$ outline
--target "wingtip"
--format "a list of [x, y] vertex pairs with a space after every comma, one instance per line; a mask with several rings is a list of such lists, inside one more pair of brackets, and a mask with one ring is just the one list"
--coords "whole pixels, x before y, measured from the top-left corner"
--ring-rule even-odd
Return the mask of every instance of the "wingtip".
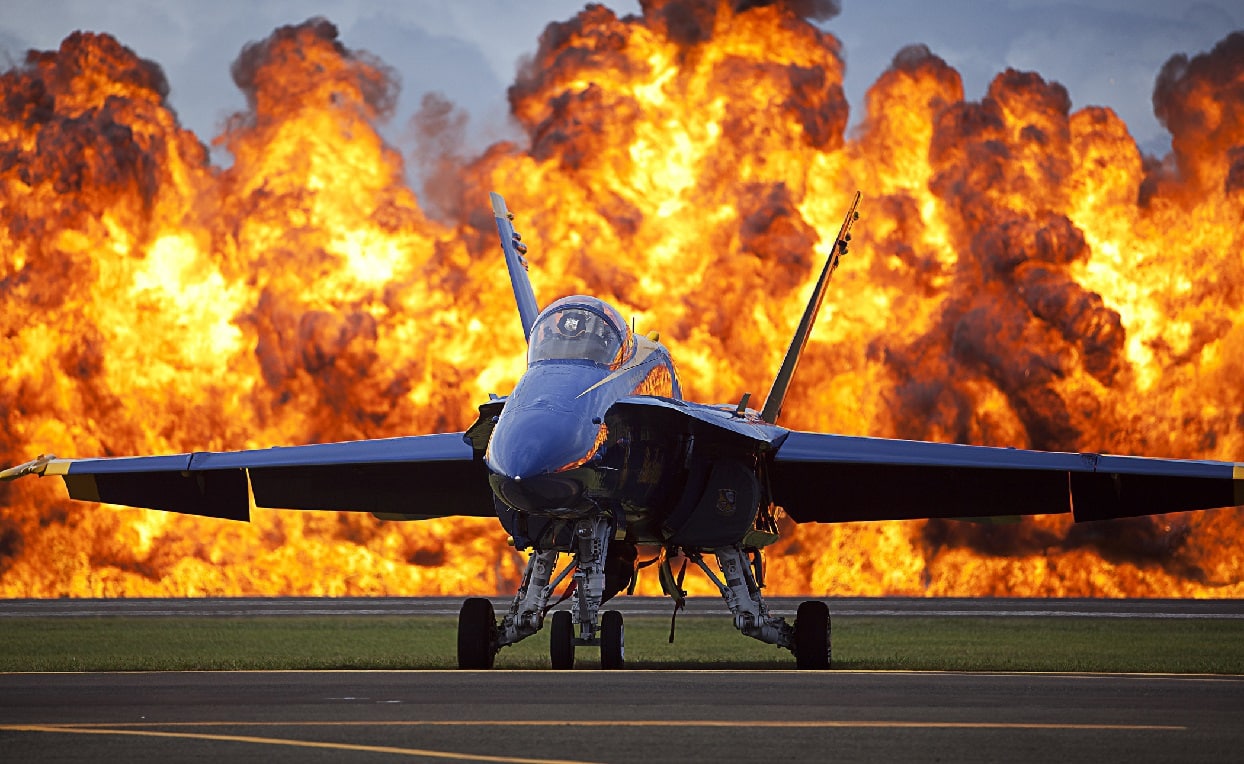
[[0, 481], [10, 481], [31, 474], [36, 474], [43, 475], [48, 465], [56, 459], [55, 455], [50, 454], [40, 455], [37, 459], [0, 471]]
[[499, 194], [495, 192], [490, 192], [490, 198], [495, 218], [508, 219], [508, 212], [504, 198]]

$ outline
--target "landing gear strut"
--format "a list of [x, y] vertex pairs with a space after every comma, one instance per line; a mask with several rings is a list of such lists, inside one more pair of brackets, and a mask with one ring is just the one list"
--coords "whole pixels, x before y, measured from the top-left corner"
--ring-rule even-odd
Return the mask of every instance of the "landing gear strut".
[[795, 626], [791, 626], [782, 617], [769, 614], [752, 569], [740, 545], [715, 549], [715, 555], [724, 581], [712, 571], [699, 555], [688, 556], [715, 583], [734, 617], [734, 625], [744, 635], [791, 650], [800, 669], [829, 669], [831, 661], [831, 646], [828, 608], [823, 602], [807, 601], [798, 606]]
[[596, 644], [599, 609], [604, 596], [605, 582], [605, 564], [610, 539], [612, 535], [612, 524], [607, 518], [599, 517], [577, 522], [575, 528], [575, 538], [576, 542], [574, 579], [576, 587], [576, 597], [571, 611], [578, 627], [579, 644]]
[[509, 610], [498, 625], [490, 601], [482, 598], [467, 599], [459, 616], [458, 643], [459, 668], [467, 669], [490, 668], [499, 649], [535, 634], [542, 627], [553, 591], [572, 571], [576, 596], [569, 611], [557, 611], [552, 614], [550, 634], [550, 656], [553, 669], [571, 669], [574, 664], [574, 650], [577, 645], [601, 646], [601, 668], [616, 669], [624, 666], [624, 643], [622, 617], [617, 611], [607, 611], [601, 619], [600, 606], [606, 595], [606, 565], [613, 528], [612, 518], [603, 516], [575, 521], [573, 529], [572, 562], [555, 575], [559, 553], [554, 550], [536, 552], [529, 558], [522, 582]]
[[[574, 579], [576, 595], [570, 613], [560, 611], [554, 614], [550, 654], [554, 668], [572, 668], [574, 645], [599, 645], [602, 669], [621, 669], [624, 663], [623, 619], [621, 613], [614, 611], [599, 612], [605, 595], [606, 581], [606, 564], [613, 527], [608, 518], [599, 517], [580, 521], [575, 525]], [[560, 628], [570, 631], [577, 625], [579, 634], [570, 638], [568, 650], [566, 637], [558, 632], [559, 622], [566, 624]], [[562, 665], [568, 652], [571, 658]]]

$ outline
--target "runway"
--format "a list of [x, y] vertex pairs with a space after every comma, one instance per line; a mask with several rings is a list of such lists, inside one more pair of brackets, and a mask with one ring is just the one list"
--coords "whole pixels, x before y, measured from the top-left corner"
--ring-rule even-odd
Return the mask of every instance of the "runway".
[[510, 762], [836, 761], [1238, 761], [1244, 734], [1240, 726], [1244, 677], [969, 674], [893, 672], [503, 672], [256, 672], [0, 675], [0, 748], [6, 761], [82, 761], [259, 760], [281, 762], [412, 759]]
[[[273, 762], [412, 759], [418, 761], [575, 762], [729, 761], [999, 761], [1237, 761], [1244, 744], [1244, 676], [998, 674], [830, 671], [575, 671], [271, 672], [0, 674], [0, 758], [6, 761], [79, 761], [260, 760]], [[460, 598], [250, 598], [0, 601], [0, 619], [129, 617], [456, 616]], [[828, 601], [834, 615], [872, 616], [1244, 619], [1242, 601], [832, 598]], [[622, 596], [614, 605], [629, 615], [669, 615], [670, 600]], [[721, 600], [697, 598], [682, 617], [726, 617]], [[792, 614], [799, 600], [777, 598], [770, 601], [775, 612]]]

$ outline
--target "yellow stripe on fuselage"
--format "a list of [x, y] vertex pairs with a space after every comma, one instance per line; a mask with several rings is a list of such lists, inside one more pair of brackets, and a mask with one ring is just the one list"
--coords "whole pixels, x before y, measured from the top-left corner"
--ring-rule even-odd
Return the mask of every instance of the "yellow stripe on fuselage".
[[636, 352], [630, 361], [595, 384], [585, 390], [576, 397], [580, 397], [618, 378], [627, 372], [637, 367], [647, 360], [657, 349], [657, 343], [642, 337], [636, 337], [637, 345]]
[[1244, 463], [1236, 463], [1233, 468], [1234, 494], [1234, 501], [1236, 506], [1244, 506]]

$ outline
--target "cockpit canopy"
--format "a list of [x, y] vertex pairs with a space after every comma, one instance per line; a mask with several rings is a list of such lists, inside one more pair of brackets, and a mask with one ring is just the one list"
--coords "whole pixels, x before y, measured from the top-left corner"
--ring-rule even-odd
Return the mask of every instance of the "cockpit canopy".
[[532, 327], [529, 345], [528, 365], [541, 361], [556, 360], [585, 360], [613, 369], [620, 367], [634, 352], [634, 338], [621, 314], [615, 308], [596, 298], [577, 295], [559, 299], [544, 309], [536, 319]]

